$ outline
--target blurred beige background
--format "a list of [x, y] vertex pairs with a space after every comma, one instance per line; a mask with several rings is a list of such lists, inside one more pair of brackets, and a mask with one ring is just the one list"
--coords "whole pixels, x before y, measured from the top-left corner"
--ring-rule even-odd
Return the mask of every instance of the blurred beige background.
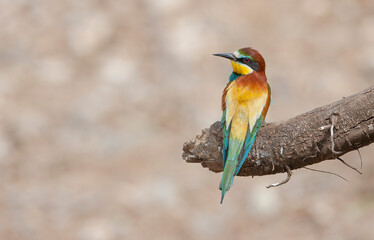
[[[67, 0], [0, 0], [0, 239], [14, 240], [55, 239], [110, 240], [125, 239], [311, 239], [374, 239], [374, 145], [363, 148], [364, 172], [361, 176], [336, 161], [326, 162], [313, 167], [338, 173], [349, 179], [348, 183], [334, 176], [302, 170], [296, 171], [288, 184], [276, 189], [266, 189], [265, 185], [282, 180], [284, 175], [249, 178], [237, 178], [223, 205], [219, 205], [220, 194], [218, 187], [221, 175], [210, 172], [197, 164], [186, 164], [181, 157], [183, 143], [221, 117], [220, 98], [231, 71], [230, 62], [211, 56], [216, 52], [232, 52], [241, 47], [252, 46], [259, 50], [267, 61], [267, 76], [273, 92], [273, 101], [267, 118], [268, 122], [283, 120], [357, 92], [374, 84], [374, 0], [351, 1], [347, 0], [255, 1], [141, 0], [111, 1]], [[360, 165], [357, 151], [342, 157], [356, 167]]]

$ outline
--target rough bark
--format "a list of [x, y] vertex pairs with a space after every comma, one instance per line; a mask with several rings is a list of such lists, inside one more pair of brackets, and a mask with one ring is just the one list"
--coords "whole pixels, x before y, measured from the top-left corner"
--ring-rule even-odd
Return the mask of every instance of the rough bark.
[[[258, 134], [254, 145], [251, 151], [238, 175], [245, 176], [257, 176], [273, 174], [284, 172], [286, 165], [293, 169], [301, 168], [305, 166], [317, 163], [325, 160], [334, 159], [346, 153], [360, 148], [374, 142], [374, 86], [359, 93], [330, 104], [305, 113], [283, 122], [271, 123], [265, 124], [260, 130]], [[185, 143], [183, 147], [183, 159], [188, 162], [193, 163], [201, 163], [203, 167], [207, 167], [210, 171], [218, 172], [222, 171], [222, 139], [221, 124], [217, 121], [208, 128], [203, 130], [196, 138]], [[331, 127], [333, 124], [333, 137], [331, 137]]]

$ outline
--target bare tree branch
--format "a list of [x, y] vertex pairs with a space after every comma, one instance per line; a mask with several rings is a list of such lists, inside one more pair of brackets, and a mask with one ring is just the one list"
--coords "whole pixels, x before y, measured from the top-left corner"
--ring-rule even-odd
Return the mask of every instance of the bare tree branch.
[[[289, 166], [291, 170], [314, 164], [326, 160], [335, 159], [346, 153], [360, 148], [374, 142], [374, 86], [359, 93], [322, 107], [313, 110], [290, 119], [288, 121], [266, 124], [262, 127], [257, 135], [256, 141], [250, 153], [238, 175], [245, 176], [257, 176], [274, 174], [287, 171], [285, 166]], [[213, 171], [218, 172], [222, 171], [222, 135], [220, 122], [216, 122], [206, 129], [203, 129], [201, 134], [194, 139], [185, 143], [183, 147], [183, 159], [188, 162], [199, 163]]]

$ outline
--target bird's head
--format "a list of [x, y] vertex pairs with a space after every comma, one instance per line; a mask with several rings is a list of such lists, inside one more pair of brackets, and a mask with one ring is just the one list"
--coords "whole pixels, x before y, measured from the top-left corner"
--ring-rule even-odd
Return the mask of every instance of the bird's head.
[[213, 54], [214, 56], [218, 56], [230, 59], [233, 67], [233, 73], [240, 76], [242, 75], [246, 75], [250, 74], [254, 72], [265, 72], [265, 63], [264, 59], [258, 51], [252, 48], [247, 47], [249, 48], [242, 48], [238, 50], [233, 53], [223, 53]]

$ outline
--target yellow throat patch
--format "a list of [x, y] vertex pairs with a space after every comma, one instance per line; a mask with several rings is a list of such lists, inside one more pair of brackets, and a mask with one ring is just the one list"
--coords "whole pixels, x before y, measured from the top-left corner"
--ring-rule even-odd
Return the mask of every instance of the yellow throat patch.
[[253, 69], [248, 66], [237, 62], [231, 61], [233, 69], [233, 72], [240, 75], [246, 75], [253, 72]]

